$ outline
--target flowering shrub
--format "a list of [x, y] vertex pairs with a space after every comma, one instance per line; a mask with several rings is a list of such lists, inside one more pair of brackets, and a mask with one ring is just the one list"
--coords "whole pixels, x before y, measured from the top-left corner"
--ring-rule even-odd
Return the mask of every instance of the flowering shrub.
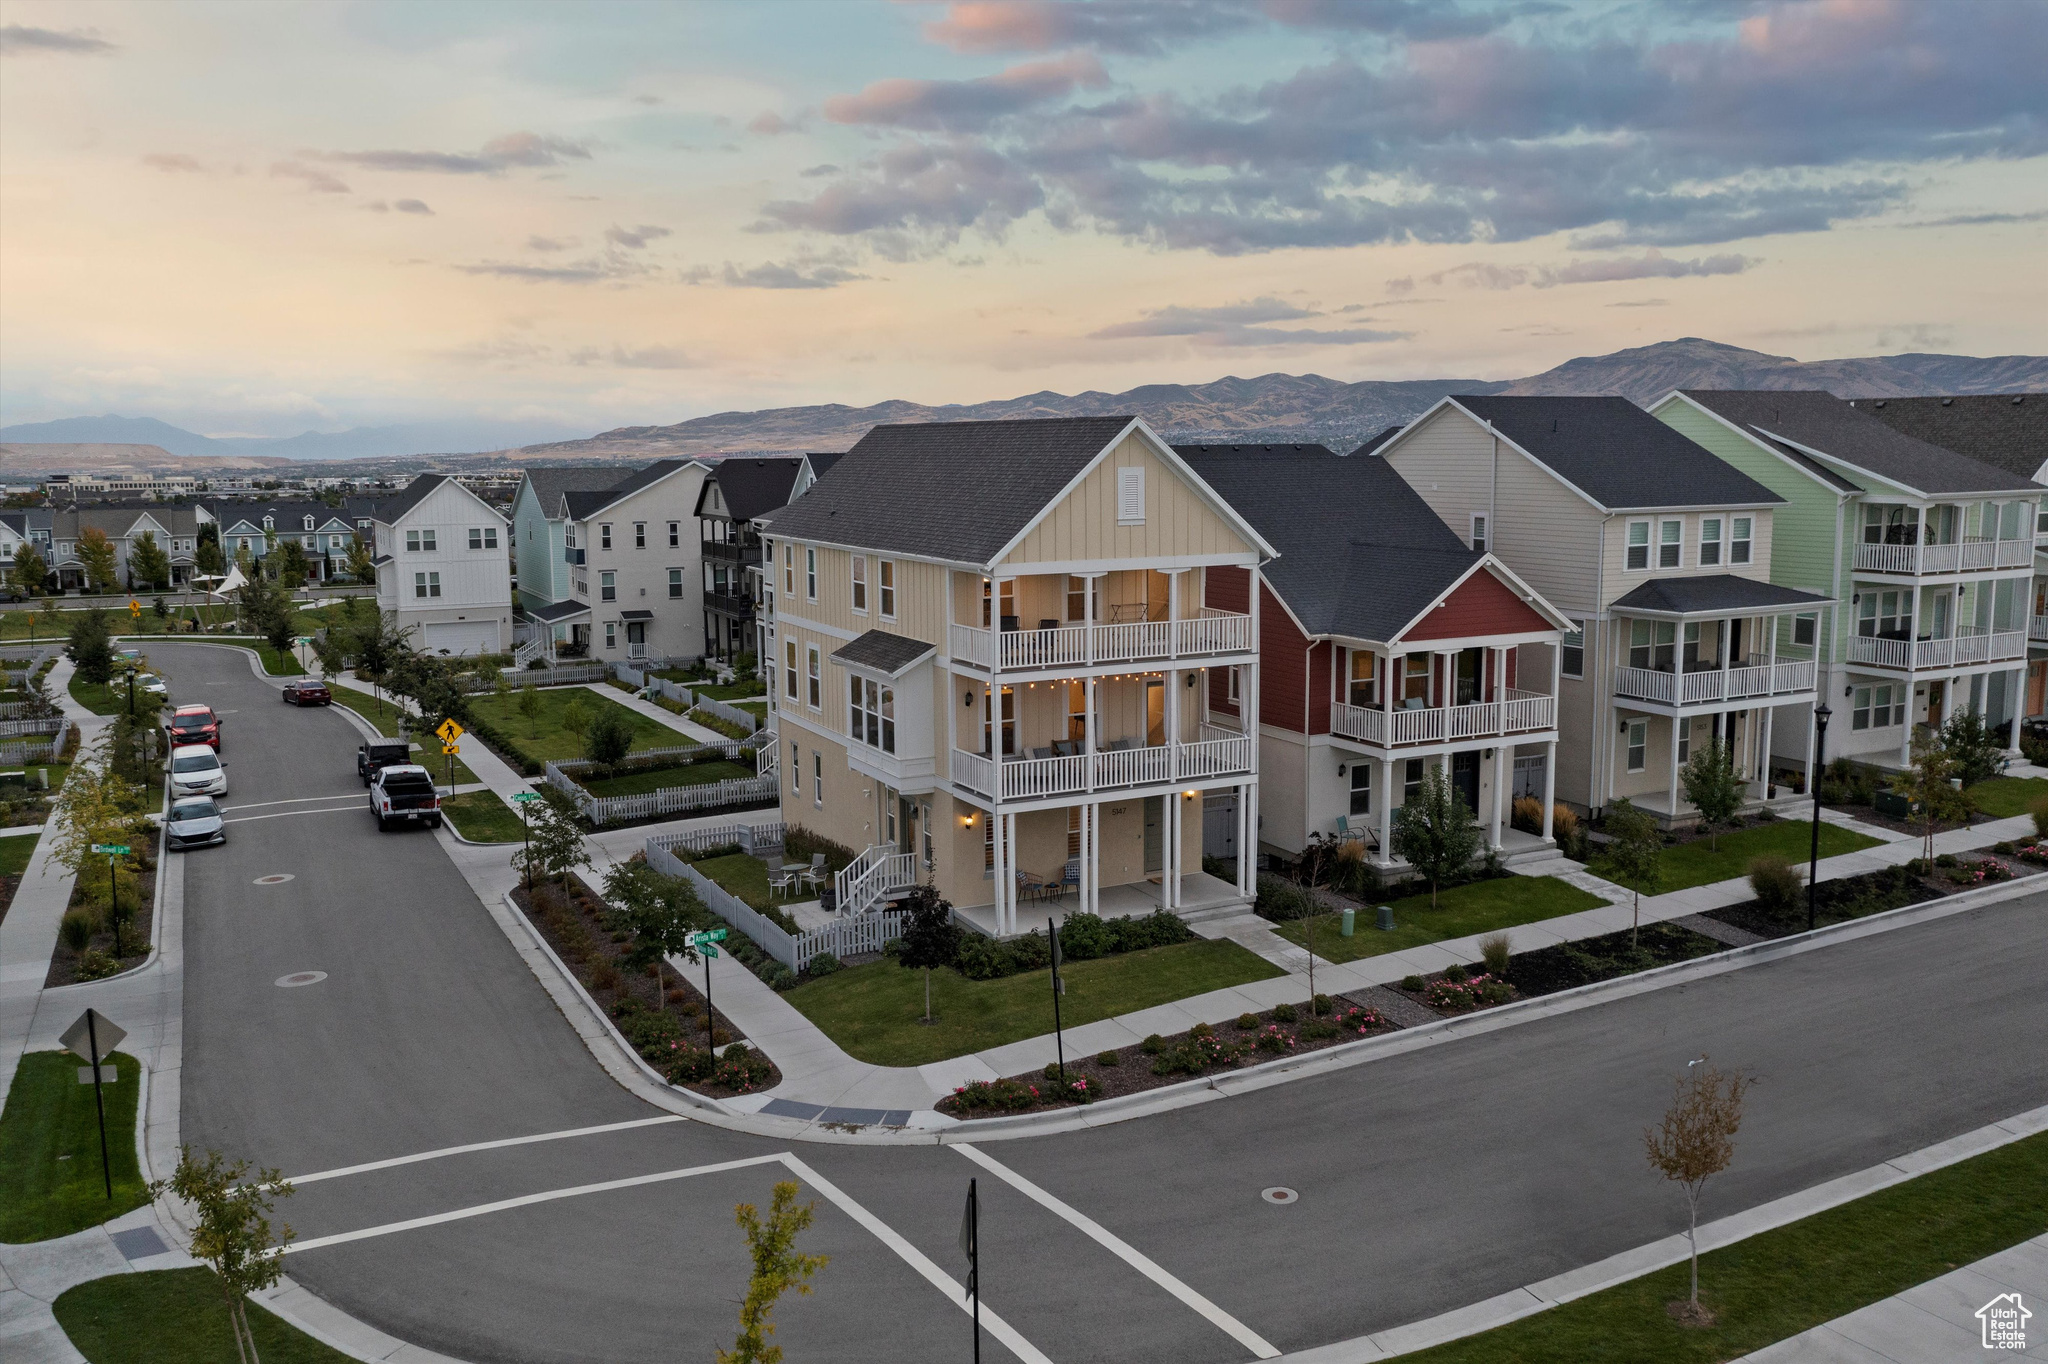
[[1242, 1058], [1250, 1050], [1250, 1042], [1226, 1042], [1210, 1033], [1200, 1034], [1192, 1032], [1181, 1041], [1162, 1049], [1154, 1063], [1153, 1070], [1157, 1075], [1197, 1074], [1216, 1066], [1231, 1063]]
[[1296, 1045], [1296, 1039], [1292, 1034], [1274, 1024], [1269, 1024], [1256, 1035], [1255, 1044], [1261, 1051], [1277, 1054], [1292, 1050]]
[[1962, 862], [1961, 864], [1943, 868], [1942, 876], [1951, 883], [1965, 887], [2000, 882], [2012, 879], [2014, 874], [2000, 863], [1990, 860]]
[[1042, 1098], [1039, 1086], [1012, 1079], [1000, 1079], [995, 1081], [972, 1081], [956, 1089], [943, 1103], [957, 1111], [1014, 1111], [1032, 1108]]
[[2013, 854], [2021, 860], [2031, 864], [2048, 866], [2048, 846], [2036, 842], [2019, 846]]
[[1363, 1036], [1387, 1026], [1387, 1020], [1375, 1009], [1368, 1007], [1351, 1007], [1342, 1013], [1335, 1021], [1340, 1029]]
[[1460, 1012], [1506, 1002], [1514, 997], [1513, 987], [1488, 974], [1481, 974], [1458, 981], [1440, 979], [1429, 982], [1423, 992], [1424, 1002], [1433, 1008], [1450, 1012]]

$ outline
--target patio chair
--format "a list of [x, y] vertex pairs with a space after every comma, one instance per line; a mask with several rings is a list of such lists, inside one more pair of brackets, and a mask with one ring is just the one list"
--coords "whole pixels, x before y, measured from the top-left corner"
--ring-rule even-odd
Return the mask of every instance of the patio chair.
[[1061, 627], [1061, 623], [1059, 620], [1050, 618], [1041, 618], [1038, 627], [1041, 630], [1054, 630]]
[[1046, 747], [1035, 747], [1030, 750], [1032, 758], [1037, 759], [1048, 759], [1054, 756], [1052, 748], [1048, 746]]
[[810, 864], [799, 873], [801, 880], [806, 884], [821, 888], [830, 875], [826, 868], [826, 855], [822, 852], [813, 854]]
[[772, 899], [775, 894], [780, 893], [786, 896], [790, 894], [798, 879], [798, 872], [787, 868], [769, 872], [768, 883]]
[[1064, 863], [1056, 894], [1062, 897], [1070, 887], [1077, 889], [1080, 881], [1080, 867], [1078, 858], [1070, 858]]
[[1028, 901], [1043, 897], [1046, 887], [1044, 880], [1035, 874], [1019, 869], [1015, 875], [1019, 898]]
[[1079, 755], [1081, 746], [1078, 742], [1069, 740], [1067, 741], [1055, 741], [1052, 747], [1052, 754], [1057, 757], [1071, 757]]

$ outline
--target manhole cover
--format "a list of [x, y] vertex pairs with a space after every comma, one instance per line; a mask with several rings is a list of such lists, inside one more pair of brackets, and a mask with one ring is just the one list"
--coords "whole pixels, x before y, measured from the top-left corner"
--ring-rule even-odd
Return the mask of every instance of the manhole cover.
[[283, 988], [292, 988], [314, 984], [327, 978], [327, 973], [318, 971], [303, 971], [282, 976], [274, 982], [276, 986]]
[[255, 879], [254, 884], [261, 885], [273, 885], [282, 884], [295, 879], [293, 874], [273, 874], [264, 876]]
[[1262, 1199], [1272, 1204], [1279, 1205], [1288, 1205], [1298, 1201], [1300, 1196], [1297, 1191], [1290, 1188], [1279, 1186], [1273, 1186], [1262, 1190], [1261, 1195]]

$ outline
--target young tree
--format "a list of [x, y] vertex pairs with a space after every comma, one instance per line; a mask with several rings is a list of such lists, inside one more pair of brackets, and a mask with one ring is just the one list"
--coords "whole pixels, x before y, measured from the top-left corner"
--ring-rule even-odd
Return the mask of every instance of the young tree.
[[689, 882], [661, 874], [641, 860], [616, 864], [604, 875], [604, 893], [632, 937], [625, 963], [638, 970], [654, 964], [664, 1003], [668, 994], [660, 971], [669, 956], [679, 956], [688, 964], [695, 964], [699, 955], [689, 939], [709, 921], [706, 907]]
[[135, 585], [145, 590], [165, 588], [170, 584], [171, 566], [168, 555], [158, 543], [153, 531], [145, 531], [132, 549], [130, 556], [130, 573]]
[[43, 591], [49, 571], [46, 560], [33, 545], [25, 543], [17, 549], [11, 574], [14, 584], [24, 592], [34, 595]]
[[1318, 1016], [1314, 978], [1316, 958], [1315, 935], [1318, 920], [1328, 914], [1329, 908], [1318, 891], [1330, 881], [1337, 855], [1337, 845], [1334, 840], [1325, 840], [1320, 833], [1310, 834], [1309, 842], [1296, 866], [1296, 879], [1303, 893], [1305, 912], [1302, 919], [1308, 962], [1309, 1013]]
[[396, 612], [378, 612], [373, 610], [371, 615], [353, 627], [353, 653], [356, 658], [358, 673], [371, 678], [383, 678], [400, 658], [411, 651], [412, 626], [402, 629], [398, 626]]
[[562, 728], [568, 733], [581, 738], [586, 732], [591, 722], [591, 712], [579, 696], [571, 699], [565, 707], [561, 719]]
[[117, 956], [122, 953], [121, 928], [127, 916], [122, 903], [120, 870], [108, 871], [106, 854], [93, 851], [95, 845], [142, 842], [150, 827], [138, 807], [135, 790], [119, 769], [118, 739], [112, 729], [85, 759], [76, 763], [65, 783], [64, 800], [58, 811], [51, 857], [87, 884], [89, 895], [100, 884], [109, 884], [109, 921], [115, 933]]
[[297, 538], [285, 541], [276, 555], [272, 556], [277, 566], [278, 581], [289, 591], [305, 586], [311, 563]]
[[933, 969], [953, 966], [959, 958], [962, 930], [953, 920], [951, 903], [940, 896], [933, 885], [925, 883], [913, 887], [906, 898], [905, 907], [910, 916], [902, 931], [900, 963], [907, 968], [923, 970], [925, 979], [925, 1023], [931, 1023], [930, 974]]
[[347, 571], [358, 583], [369, 584], [375, 582], [375, 572], [372, 553], [359, 532], [352, 535], [346, 561]]
[[1747, 794], [1746, 785], [1735, 772], [1733, 749], [1716, 736], [1704, 746], [1695, 747], [1680, 775], [1684, 795], [1699, 811], [1701, 823], [1710, 834], [1710, 849], [1718, 849], [1717, 825], [1731, 820]]
[[116, 552], [105, 532], [96, 527], [88, 527], [81, 533], [77, 546], [76, 553], [85, 569], [90, 588], [96, 592], [107, 592], [117, 585]]
[[1959, 789], [1952, 783], [1961, 775], [1956, 761], [1943, 743], [1916, 739], [1909, 771], [1889, 777], [1890, 789], [1907, 798], [1917, 809], [1922, 825], [1923, 857], [1931, 861], [1935, 854], [1933, 844], [1937, 823], [1965, 821], [1974, 808], [1974, 800], [1966, 790]]
[[1622, 797], [1614, 800], [1609, 807], [1605, 822], [1611, 840], [1605, 857], [1610, 867], [1633, 892], [1634, 916], [1631, 932], [1631, 950], [1637, 946], [1640, 923], [1640, 898], [1646, 888], [1654, 894], [1661, 876], [1662, 834], [1651, 816], [1635, 807], [1629, 799]]
[[1645, 1129], [1644, 1138], [1649, 1163], [1667, 1180], [1681, 1184], [1690, 1210], [1688, 1236], [1691, 1252], [1691, 1287], [1687, 1316], [1690, 1324], [1711, 1325], [1712, 1315], [1699, 1304], [1698, 1257], [1696, 1238], [1698, 1205], [1706, 1180], [1728, 1168], [1734, 1154], [1733, 1139], [1741, 1124], [1743, 1099], [1751, 1083], [1738, 1075], [1722, 1073], [1701, 1056], [1675, 1084], [1675, 1100], [1657, 1128]]
[[2002, 745], [1978, 712], [1964, 708], [1951, 715], [1939, 730], [1939, 744], [1950, 760], [1953, 775], [1961, 778], [1966, 788], [1996, 775], [2003, 767], [2005, 759]]
[[95, 607], [83, 613], [73, 622], [65, 652], [76, 668], [78, 675], [89, 684], [105, 686], [110, 682], [114, 667], [114, 657], [107, 613], [103, 609]]
[[512, 864], [529, 880], [556, 879], [566, 894], [569, 873], [579, 866], [589, 868], [592, 863], [576, 820], [577, 812], [570, 797], [551, 786], [544, 785], [538, 789], [543, 801], [529, 805], [529, 831], [526, 845], [512, 855]]
[[521, 689], [517, 705], [520, 714], [529, 720], [530, 730], [530, 737], [538, 738], [538, 719], [544, 710], [544, 703], [538, 688], [530, 684]]
[[1432, 909], [1436, 908], [1440, 885], [1464, 870], [1478, 855], [1484, 836], [1473, 823], [1473, 814], [1441, 765], [1426, 772], [1419, 793], [1395, 811], [1391, 850], [1430, 881]]
[[194, 555], [194, 564], [199, 573], [209, 576], [220, 576], [226, 567], [220, 546], [217, 529], [211, 526], [202, 527]]
[[740, 1310], [740, 1331], [732, 1351], [719, 1350], [717, 1364], [780, 1364], [784, 1354], [780, 1346], [768, 1343], [776, 1328], [769, 1318], [780, 1297], [792, 1288], [801, 1296], [811, 1293], [810, 1277], [829, 1262], [829, 1256], [800, 1254], [793, 1248], [797, 1236], [812, 1224], [816, 1203], [798, 1206], [795, 1201], [801, 1189], [795, 1181], [780, 1181], [773, 1185], [771, 1207], [765, 1222], [751, 1203], [736, 1205], [736, 1219], [748, 1242], [753, 1266], [746, 1296]]
[[603, 766], [613, 766], [625, 758], [633, 740], [633, 729], [616, 706], [609, 705], [601, 706], [584, 731], [583, 738], [586, 755], [591, 761]]
[[250, 1178], [251, 1164], [246, 1160], [227, 1161], [216, 1151], [209, 1150], [203, 1162], [183, 1146], [173, 1177], [149, 1184], [152, 1199], [171, 1194], [191, 1204], [200, 1218], [192, 1239], [191, 1254], [210, 1265], [219, 1279], [242, 1364], [261, 1364], [246, 1312], [246, 1296], [274, 1286], [284, 1274], [281, 1252], [296, 1236], [288, 1223], [273, 1231], [270, 1219], [275, 1199], [292, 1196], [295, 1188], [275, 1169], [258, 1169]]
[[467, 695], [459, 684], [454, 666], [449, 661], [420, 653], [406, 652], [398, 655], [387, 673], [387, 690], [412, 699], [419, 715], [429, 728], [436, 726], [441, 718], [450, 718], [465, 724], [471, 718]]

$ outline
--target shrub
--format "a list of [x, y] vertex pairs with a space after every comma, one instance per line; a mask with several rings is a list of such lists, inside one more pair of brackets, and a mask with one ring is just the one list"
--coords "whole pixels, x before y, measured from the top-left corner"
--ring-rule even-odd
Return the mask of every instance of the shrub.
[[1198, 1034], [1191, 1031], [1181, 1042], [1169, 1049], [1161, 1048], [1153, 1067], [1154, 1073], [1159, 1075], [1198, 1074], [1217, 1065], [1232, 1063], [1245, 1056], [1250, 1044], [1242, 1041], [1233, 1043], [1225, 1042], [1209, 1034]]
[[1751, 887], [1761, 907], [1772, 914], [1787, 914], [1796, 904], [1802, 885], [1801, 873], [1783, 857], [1776, 855], [1763, 855], [1751, 860], [1748, 874]]
[[801, 978], [780, 962], [771, 961], [756, 970], [757, 977], [777, 992], [785, 992], [796, 987], [800, 982]]
[[833, 954], [828, 952], [821, 952], [812, 957], [805, 967], [805, 973], [814, 978], [826, 976], [842, 969], [844, 964]]
[[1260, 1021], [1257, 1015], [1251, 1012], [1246, 1012], [1239, 1015], [1235, 1022], [1237, 1027], [1241, 1030], [1248, 1031], [1256, 1030], [1260, 1025]]
[[1059, 928], [1059, 939], [1063, 958], [1071, 960], [1087, 960], [1107, 955], [1114, 950], [1112, 932], [1100, 917], [1092, 913], [1077, 912], [1069, 915]]
[[1423, 977], [1418, 974], [1411, 974], [1404, 977], [1400, 983], [1403, 990], [1418, 993], [1424, 989], [1426, 983]]
[[1274, 1007], [1271, 1011], [1271, 1018], [1278, 1023], [1294, 1023], [1298, 1017], [1297, 1009], [1291, 1004], [1282, 1003]]
[[2027, 808], [2032, 819], [2037, 836], [2048, 837], [2048, 795], [2043, 795], [2030, 802]]
[[1048, 1062], [1042, 1069], [1042, 1078], [1051, 1081], [1056, 1081], [1060, 1078], [1061, 1068], [1057, 1062]]
[[75, 910], [64, 914], [60, 926], [60, 938], [76, 954], [84, 953], [95, 930], [94, 918], [88, 914]]
[[1937, 867], [1944, 868], [1952, 868], [1960, 865], [1960, 860], [1956, 855], [1945, 853], [1935, 857], [1934, 862]]
[[1098, 1065], [1104, 1067], [1117, 1067], [1120, 1063], [1120, 1054], [1115, 1050], [1107, 1050], [1098, 1054], [1095, 1059]]
[[1462, 964], [1454, 964], [1450, 967], [1445, 969], [1441, 974], [1443, 980], [1456, 984], [1461, 984], [1467, 980], [1469, 973]]
[[119, 962], [109, 954], [99, 949], [94, 948], [87, 950], [80, 955], [74, 967], [74, 977], [81, 981], [96, 980], [116, 974], [122, 969]]
[[1214, 1032], [1213, 1027], [1205, 1022], [1201, 1022], [1194, 1025], [1189, 1031], [1189, 1036], [1193, 1037], [1202, 1038], [1213, 1036]]
[[1258, 876], [1254, 905], [1255, 913], [1272, 921], [1285, 922], [1307, 917], [1314, 911], [1314, 902], [1305, 891], [1282, 878], [1268, 874]]
[[1505, 982], [1488, 975], [1451, 980], [1447, 971], [1443, 978], [1430, 983], [1424, 993], [1425, 1002], [1434, 1008], [1448, 1012], [1464, 1012], [1486, 1005], [1504, 1003], [1514, 997], [1514, 989]]
[[1159, 1055], [1163, 1050], [1165, 1045], [1164, 1040], [1161, 1036], [1155, 1033], [1144, 1038], [1140, 1045], [1141, 1051], [1148, 1055]]
[[1508, 973], [1508, 958], [1514, 955], [1514, 940], [1505, 933], [1490, 933], [1479, 940], [1479, 958], [1486, 963], [1487, 975], [1504, 976]]
[[1534, 834], [1540, 833], [1542, 825], [1542, 804], [1536, 797], [1524, 796], [1513, 799], [1511, 810], [1511, 827]]
[[957, 1088], [945, 1102], [960, 1111], [1016, 1111], [1030, 1108], [1040, 1101], [1040, 1093], [1037, 1087], [1012, 1079], [1001, 1079], [994, 1081], [971, 1081], [966, 1085]]
[[1323, 1040], [1337, 1035], [1340, 1029], [1333, 1021], [1317, 1018], [1302, 1024], [1298, 1030], [1298, 1036], [1304, 1040]]
[[1319, 993], [1312, 997], [1309, 1004], [1311, 1014], [1318, 1017], [1330, 1014], [1335, 1009], [1335, 1003], [1331, 996]]
[[1261, 1030], [1253, 1040], [1258, 1049], [1265, 1052], [1276, 1054], [1293, 1049], [1297, 1042], [1293, 1035], [1275, 1024], [1269, 1024], [1265, 1029]]

